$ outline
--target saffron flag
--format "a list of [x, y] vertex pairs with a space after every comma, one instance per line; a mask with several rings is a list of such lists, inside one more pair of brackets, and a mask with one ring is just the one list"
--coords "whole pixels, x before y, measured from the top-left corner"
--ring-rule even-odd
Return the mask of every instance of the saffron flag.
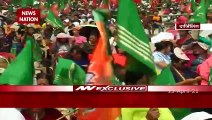
[[19, 54], [13, 62], [11, 63], [0, 77], [0, 84], [18, 85], [33, 85], [34, 68], [33, 57], [33, 40], [32, 38], [27, 36], [26, 39], [26, 46]]
[[140, 20], [135, 3], [131, 0], [121, 0], [120, 2], [119, 0], [118, 17], [117, 23], [118, 33], [118, 40], [117, 44], [120, 48], [128, 53], [127, 68], [129, 71], [140, 72], [139, 70], [143, 70], [142, 72], [146, 74], [151, 74], [156, 75], [155, 65], [153, 59], [152, 52], [150, 47], [149, 40], [144, 30], [144, 28]]
[[86, 75], [83, 69], [72, 61], [70, 60], [65, 59], [61, 58], [59, 58], [59, 61], [57, 65], [56, 64], [56, 68], [54, 84], [59, 85], [84, 85], [85, 83], [85, 79]]
[[[107, 16], [108, 11], [106, 10], [99, 10], [101, 9], [93, 11], [94, 18], [96, 22], [98, 29], [100, 33], [100, 37], [97, 45], [92, 57], [91, 62], [89, 66], [88, 71], [86, 78], [86, 82], [89, 84], [102, 85], [111, 85], [113, 81], [113, 72], [111, 63], [112, 59], [108, 50], [108, 45], [109, 39], [108, 41], [107, 33], [105, 27], [105, 23]], [[120, 116], [120, 108], [90, 108], [86, 109], [80, 109], [79, 111], [78, 118], [81, 120], [118, 120]]]
[[78, 113], [78, 117], [76, 117], [80, 119], [78, 120], [121, 120], [119, 119], [120, 117], [120, 112], [121, 112], [119, 108], [83, 108], [85, 109], [80, 109]]
[[86, 82], [89, 84], [102, 85], [110, 85], [113, 74], [112, 66], [111, 65], [112, 57], [109, 55], [108, 50], [108, 39], [107, 34], [105, 28], [105, 23], [103, 23], [107, 20], [106, 18], [107, 14], [107, 10], [95, 10], [97, 11], [93, 11], [94, 18], [96, 22], [98, 29], [100, 32], [100, 37], [97, 45], [95, 50], [94, 51], [92, 59], [91, 59], [86, 78]]

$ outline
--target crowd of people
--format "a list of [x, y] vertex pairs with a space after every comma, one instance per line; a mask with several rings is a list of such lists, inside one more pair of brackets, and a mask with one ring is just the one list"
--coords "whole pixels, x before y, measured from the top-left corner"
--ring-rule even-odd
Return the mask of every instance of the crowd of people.
[[[58, 57], [62, 57], [66, 59], [70, 59], [83, 68], [86, 72], [94, 50], [98, 42], [98, 39], [100, 35], [95, 23], [92, 13], [93, 8], [86, 9], [82, 6], [70, 15], [61, 14], [60, 18], [63, 22], [64, 30], [56, 29], [50, 24], [44, 21], [39, 25], [32, 24], [24, 25], [18, 24], [17, 22], [5, 19], [8, 14], [15, 14], [2, 9], [0, 36], [1, 38], [0, 44], [1, 66], [1, 74], [21, 51], [25, 45], [25, 35], [29, 33], [31, 34], [42, 50], [42, 59], [34, 64], [36, 70], [35, 77], [39, 85], [40, 79], [47, 81], [44, 83], [52, 85], [54, 80], [55, 67], [57, 62]], [[187, 84], [191, 85], [196, 84], [208, 84], [209, 73], [210, 64], [203, 64], [211, 60], [209, 51], [210, 47], [210, 41], [211, 31], [194, 31], [184, 30], [178, 31], [173, 28], [174, 23], [186, 23], [190, 19], [186, 16], [181, 15], [176, 17], [174, 21], [170, 21], [173, 23], [169, 28], [165, 27], [167, 23], [162, 20], [163, 15], [159, 15], [167, 10], [163, 8], [159, 8], [159, 10], [148, 14], [144, 11], [142, 11], [140, 3], [137, 6], [140, 13], [141, 21], [150, 40], [150, 44], [152, 48], [152, 53], [156, 67], [160, 71], [168, 65], [172, 63], [172, 71], [176, 82], [182, 84]], [[133, 82], [125, 80], [126, 69], [124, 68], [127, 62], [126, 51], [121, 50], [117, 45], [117, 36], [116, 21], [115, 17], [111, 17], [108, 21], [107, 26], [108, 26], [110, 35], [109, 40], [115, 66], [114, 70], [116, 75], [120, 81], [126, 84], [132, 83]], [[210, 10], [208, 11], [208, 22], [211, 15]], [[167, 32], [168, 33], [169, 39], [167, 39]], [[206, 71], [202, 72], [203, 67]], [[180, 12], [179, 8], [178, 12]]]
[[[16, 58], [24, 48], [26, 43], [25, 39], [26, 35], [31, 35], [38, 44], [42, 51], [42, 59], [34, 62], [35, 69], [34, 80], [34, 85], [53, 85], [55, 78], [55, 69], [60, 57], [73, 61], [83, 69], [86, 73], [92, 58], [92, 55], [98, 43], [100, 35], [92, 14], [92, 10], [96, 7], [85, 6], [81, 3], [77, 3], [81, 5], [74, 6], [68, 15], [61, 12], [58, 18], [63, 21], [64, 29], [58, 29], [43, 19], [40, 24], [34, 24], [22, 25], [16, 22], [15, 19], [7, 19], [7, 17], [17, 13], [13, 11], [3, 10], [1, 11], [0, 32], [0, 72], [2, 75], [7, 68]], [[188, 3], [186, 0], [176, 0], [176, 2], [170, 3], [173, 8], [169, 6], [166, 2], [162, 0], [152, 10], [152, 6], [145, 0], [138, 4], [137, 5], [138, 10], [141, 20], [141, 22], [146, 32], [146, 34], [149, 38], [149, 42], [152, 50], [152, 54], [156, 68], [157, 73], [160, 74], [165, 68], [169, 66], [174, 77], [175, 85], [211, 85], [210, 76], [210, 70], [212, 67], [211, 45], [212, 47], [212, 31], [182, 30], [178, 31], [174, 29], [174, 23], [188, 23], [192, 14], [185, 10]], [[112, 4], [110, 9], [112, 13], [106, 24], [108, 29], [110, 48], [113, 57], [114, 73], [118, 80], [125, 85], [146, 85], [155, 84], [154, 81], [149, 81], [149, 79], [145, 79], [144, 74], [137, 74], [126, 70], [127, 59], [127, 51], [124, 51], [116, 44], [119, 39], [117, 34], [116, 19], [117, 6]], [[159, 109], [150, 109], [148, 113], [147, 117], [151, 118], [155, 120], [159, 117]], [[29, 117], [32, 116], [32, 111], [33, 110], [29, 109], [21, 111], [26, 120], [35, 120]], [[51, 113], [51, 117], [60, 117], [60, 114], [55, 111], [47, 108], [46, 111]], [[207, 13], [207, 23], [211, 23], [212, 14], [210, 6]], [[46, 118], [45, 120], [55, 120], [55, 118]], [[165, 83], [162, 85], [169, 85], [171, 84]], [[198, 4], [200, 1], [197, 1], [197, 6]], [[66, 118], [60, 119], [65, 120]]]

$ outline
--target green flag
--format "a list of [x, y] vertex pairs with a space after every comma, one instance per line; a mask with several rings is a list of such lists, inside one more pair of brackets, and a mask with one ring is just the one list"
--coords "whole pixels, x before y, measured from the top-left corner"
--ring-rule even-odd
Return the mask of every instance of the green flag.
[[176, 83], [170, 68], [170, 65], [167, 66], [167, 67], [163, 69], [159, 75], [157, 77], [155, 83], [157, 85], [175, 85]]
[[197, 9], [196, 0], [191, 0], [191, 8], [193, 12]]
[[166, 0], [167, 5], [170, 6], [171, 5], [171, 1], [170, 0]]
[[191, 23], [206, 23], [207, 22], [206, 15], [207, 10], [206, 9], [205, 0], [201, 0], [201, 1], [200, 5], [199, 5], [194, 13], [194, 14], [189, 21]]
[[199, 37], [199, 41], [206, 44], [210, 46], [212, 46], [211, 41], [204, 37], [200, 36]]
[[49, 9], [54, 2], [54, 0], [48, 0], [47, 5], [47, 6]]
[[123, 85], [121, 81], [115, 76], [112, 78], [112, 85]]
[[65, 7], [66, 3], [67, 0], [60, 0], [60, 8], [62, 11]]
[[119, 0], [118, 17], [117, 23], [118, 31], [118, 41], [117, 43], [120, 48], [125, 51], [129, 54], [128, 58], [128, 62], [127, 69], [130, 71], [141, 72], [138, 70], [143, 70], [142, 72], [146, 73], [147, 74], [156, 74], [155, 67], [155, 63], [154, 65], [152, 53], [150, 47], [149, 40], [144, 30], [144, 28], [139, 17], [135, 3], [131, 0], [121, 0], [120, 2]]
[[70, 60], [65, 59], [61, 58], [59, 58], [59, 61], [56, 67], [55, 77], [54, 84], [59, 85], [84, 85], [85, 83], [85, 79], [86, 75], [83, 69], [72, 61]]
[[0, 77], [0, 84], [20, 85], [32, 85], [33, 83], [34, 68], [33, 59], [33, 51], [32, 53], [33, 48], [33, 44], [30, 38], [28, 36], [26, 39], [26, 46], [17, 57], [8, 67]]
[[54, 15], [54, 14], [50, 9], [48, 12], [48, 16], [46, 17], [46, 21], [53, 26], [53, 27], [58, 28], [64, 29], [64, 26], [62, 21]]
[[33, 44], [33, 60], [36, 61], [41, 61], [42, 59], [42, 52], [41, 48], [38, 44], [37, 41], [36, 41], [33, 39], [32, 38]]
[[[29, 7], [31, 5], [32, 6], [34, 2], [34, 0], [21, 0], [20, 3], [20, 5], [24, 8]], [[13, 1], [17, 1], [19, 0], [15, 0]]]
[[205, 0], [206, 4], [205, 2], [206, 6], [207, 11], [208, 9], [212, 4], [212, 1], [210, 0]]
[[22, 1], [18, 0], [12, 0], [11, 4], [14, 5], [20, 5], [20, 2]]
[[191, 109], [185, 108], [170, 108], [170, 110], [172, 113], [175, 119], [176, 120], [180, 120], [186, 116], [190, 114], [191, 114]]

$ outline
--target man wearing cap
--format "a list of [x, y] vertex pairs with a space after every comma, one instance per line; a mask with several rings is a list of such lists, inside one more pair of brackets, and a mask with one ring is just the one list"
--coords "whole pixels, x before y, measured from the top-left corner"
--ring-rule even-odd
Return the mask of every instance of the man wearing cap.
[[63, 21], [64, 27], [65, 25], [64, 32], [69, 35], [70, 35], [69, 32], [70, 28], [69, 30], [70, 24], [71, 24], [69, 19], [68, 18]]
[[177, 84], [178, 85], [192, 85], [196, 84], [200, 81], [202, 80], [197, 73], [190, 70], [189, 68], [185, 67], [186, 62], [188, 62], [190, 60], [186, 54], [179, 48], [178, 47], [174, 49], [174, 54], [171, 55], [172, 61], [171, 71], [172, 71], [174, 77]]
[[75, 14], [74, 16], [73, 14], [72, 22], [76, 22], [80, 23], [79, 16], [80, 15]]
[[71, 43], [73, 39], [72, 37], [64, 33], [60, 33], [56, 36], [56, 40], [54, 44], [53, 45], [52, 52], [55, 54], [62, 53], [66, 53], [71, 49], [72, 43]]
[[209, 46], [203, 43], [199, 42], [193, 42], [192, 45], [191, 50], [192, 48], [193, 54], [195, 57], [195, 59], [191, 61], [191, 70], [195, 72], [196, 72], [197, 68], [197, 66], [203, 63], [203, 61], [204, 61], [209, 57], [208, 55], [208, 51], [207, 51], [209, 48]]

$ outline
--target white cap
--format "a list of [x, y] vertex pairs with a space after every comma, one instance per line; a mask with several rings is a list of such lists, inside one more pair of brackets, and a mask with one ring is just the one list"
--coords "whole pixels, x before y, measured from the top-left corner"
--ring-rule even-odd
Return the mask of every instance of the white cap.
[[86, 15], [84, 14], [80, 15], [83, 17], [86, 17]]
[[158, 43], [165, 40], [167, 41], [174, 40], [174, 35], [172, 33], [164, 32], [160, 32], [159, 34], [151, 38], [151, 41], [153, 44]]
[[0, 108], [0, 120], [25, 120], [24, 116], [20, 113], [21, 112], [14, 108]]
[[202, 49], [207, 50], [209, 49], [209, 46], [204, 43], [200, 42], [193, 42], [193, 45], [198, 44]]
[[88, 23], [93, 22], [95, 21], [91, 18], [89, 18], [88, 21]]
[[76, 26], [79, 26], [81, 24], [78, 22], [74, 22], [72, 23]]
[[69, 19], [65, 19], [64, 22], [68, 23], [70, 20]]
[[59, 33], [56, 37], [57, 38], [73, 38], [73, 37], [67, 34], [63, 33]]
[[78, 20], [80, 20], [80, 24], [83, 24], [85, 22], [81, 19]]
[[183, 120], [204, 120], [211, 119], [212, 117], [212, 115], [205, 112], [194, 112], [196, 113], [192, 113], [182, 119]]
[[7, 12], [9, 11], [7, 10], [2, 10], [2, 14], [6, 13]]
[[174, 50], [174, 54], [180, 59], [185, 60], [190, 60], [188, 57], [180, 48], [176, 47]]
[[87, 17], [90, 17], [92, 15], [89, 13], [88, 12]]

